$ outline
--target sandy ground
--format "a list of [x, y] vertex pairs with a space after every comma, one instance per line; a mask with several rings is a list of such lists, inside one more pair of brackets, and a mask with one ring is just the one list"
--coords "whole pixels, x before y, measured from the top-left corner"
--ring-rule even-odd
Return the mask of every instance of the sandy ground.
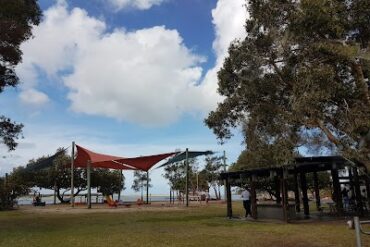
[[[55, 205], [47, 205], [43, 207], [35, 207], [31, 205], [23, 206], [19, 206], [18, 210], [27, 213], [37, 213], [41, 214], [50, 213], [73, 214], [90, 213], [118, 213], [146, 211], [148, 212], [165, 211], [174, 211], [187, 210], [183, 204], [179, 204], [171, 205], [163, 203], [153, 203], [149, 205], [142, 205], [140, 206], [133, 204], [128, 207], [123, 205], [119, 205], [118, 207], [110, 207], [106, 204], [92, 204], [92, 209], [87, 209], [87, 205], [77, 205], [73, 208], [69, 205], [63, 205], [59, 204]], [[206, 206], [205, 204], [191, 203], [189, 207], [201, 207]]]

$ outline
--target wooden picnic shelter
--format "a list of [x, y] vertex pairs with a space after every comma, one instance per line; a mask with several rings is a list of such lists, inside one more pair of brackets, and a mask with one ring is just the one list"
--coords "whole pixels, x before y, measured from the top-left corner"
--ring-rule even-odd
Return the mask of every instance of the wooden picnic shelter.
[[[287, 222], [292, 219], [296, 219], [297, 214], [300, 214], [302, 203], [304, 218], [310, 218], [310, 213], [307, 182], [307, 175], [312, 173], [315, 196], [316, 206], [318, 211], [322, 210], [320, 196], [318, 172], [326, 172], [330, 173], [331, 180], [332, 196], [333, 201], [332, 205], [335, 215], [343, 215], [349, 212], [344, 211], [341, 190], [343, 186], [349, 186], [352, 196], [354, 207], [354, 213], [360, 215], [364, 215], [369, 207], [370, 191], [369, 185], [370, 179], [368, 175], [367, 167], [359, 162], [349, 160], [340, 156], [317, 156], [313, 157], [298, 157], [290, 164], [275, 166], [269, 166], [238, 171], [226, 172], [221, 174], [221, 179], [225, 180], [227, 205], [227, 217], [233, 218], [232, 202], [231, 195], [231, 186], [236, 184], [241, 181], [248, 184], [251, 196], [251, 207], [252, 217], [255, 219], [266, 217], [273, 217], [274, 213], [281, 214], [279, 218]], [[274, 183], [277, 197], [274, 205], [269, 205], [257, 203], [257, 193], [261, 188], [256, 187], [258, 179], [271, 179]], [[290, 202], [288, 196], [288, 186], [294, 193], [294, 201]], [[361, 192], [366, 190], [365, 196]]]

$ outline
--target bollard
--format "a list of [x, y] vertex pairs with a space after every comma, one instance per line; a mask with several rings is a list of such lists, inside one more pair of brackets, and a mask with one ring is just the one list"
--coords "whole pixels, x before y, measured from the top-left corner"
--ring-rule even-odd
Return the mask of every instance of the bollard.
[[356, 216], [354, 218], [354, 223], [356, 238], [356, 247], [362, 247], [361, 237], [361, 233], [360, 224], [359, 218], [360, 217]]

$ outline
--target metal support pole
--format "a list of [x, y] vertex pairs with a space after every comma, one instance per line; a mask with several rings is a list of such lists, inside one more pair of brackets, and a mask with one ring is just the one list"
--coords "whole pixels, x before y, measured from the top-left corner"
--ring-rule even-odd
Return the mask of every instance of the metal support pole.
[[[226, 162], [226, 153], [224, 149], [223, 154], [223, 162], [224, 172], [226, 172], [226, 165], [227, 167]], [[226, 186], [226, 180], [223, 181], [224, 185], [224, 201], [226, 202], [227, 191]]]
[[92, 161], [88, 160], [87, 165], [87, 195], [88, 205], [88, 209], [91, 209], [91, 162]]
[[120, 181], [119, 185], [118, 200], [119, 203], [121, 201], [121, 197], [122, 185], [122, 181], [123, 177], [122, 170], [120, 170], [120, 176], [119, 183]]
[[71, 195], [70, 199], [71, 207], [74, 207], [74, 159], [75, 153], [74, 149], [75, 147], [75, 143], [73, 140], [72, 144], [71, 159]]
[[146, 204], [149, 204], [149, 171], [145, 172], [147, 173], [146, 176], [147, 174], [147, 178], [146, 181], [147, 179], [146, 184]]
[[190, 206], [189, 205], [189, 187], [188, 189], [189, 185], [189, 170], [188, 153], [188, 148], [186, 148], [186, 157], [185, 161], [186, 169], [186, 186], [185, 190], [186, 196], [186, 207]]
[[170, 196], [169, 199], [171, 205], [172, 203], [172, 189], [170, 187]]
[[357, 217], [354, 217], [355, 235], [356, 233], [356, 247], [362, 247], [361, 234], [360, 224], [359, 217], [355, 216]]

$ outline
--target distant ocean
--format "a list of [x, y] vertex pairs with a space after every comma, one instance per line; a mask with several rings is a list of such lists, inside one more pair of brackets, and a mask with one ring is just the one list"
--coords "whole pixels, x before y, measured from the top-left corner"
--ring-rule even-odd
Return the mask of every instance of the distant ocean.
[[[150, 195], [149, 197], [149, 201], [152, 202], [168, 202], [171, 200], [170, 199], [169, 195]], [[18, 205], [31, 205], [33, 201], [33, 197], [34, 196], [31, 195], [27, 196], [23, 196], [25, 197], [18, 198]], [[141, 198], [141, 196], [139, 195], [121, 195], [121, 201], [126, 202], [136, 202], [137, 200]], [[54, 203], [54, 198], [53, 196], [49, 194], [49, 195], [42, 196], [41, 200], [47, 204], [49, 204], [49, 205]], [[92, 194], [92, 202], [95, 203], [103, 203], [103, 202], [105, 198], [101, 195], [97, 196], [96, 194]], [[75, 196], [75, 202], [80, 203], [82, 203], [86, 202], [86, 198], [84, 193], [83, 195]], [[232, 195], [232, 199], [233, 201], [237, 201], [241, 200], [241, 199], [240, 195]], [[114, 194], [113, 197], [114, 201], [118, 199], [118, 194]], [[144, 193], [143, 199], [146, 200], [146, 196]], [[55, 202], [60, 203], [58, 199]]]

